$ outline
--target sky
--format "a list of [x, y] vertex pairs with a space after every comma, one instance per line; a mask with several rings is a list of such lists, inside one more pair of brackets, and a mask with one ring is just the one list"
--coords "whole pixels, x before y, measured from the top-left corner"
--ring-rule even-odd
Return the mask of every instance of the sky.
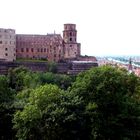
[[68, 23], [72, 23], [76, 24], [77, 32], [77, 39], [80, 44], [81, 42], [81, 51], [82, 55], [98, 56], [115, 55], [140, 55], [140, 0], [0, 0], [0, 28], [10, 28], [15, 29], [17, 34], [41, 34], [54, 33], [59, 33], [62, 35], [63, 28], [63, 24]]

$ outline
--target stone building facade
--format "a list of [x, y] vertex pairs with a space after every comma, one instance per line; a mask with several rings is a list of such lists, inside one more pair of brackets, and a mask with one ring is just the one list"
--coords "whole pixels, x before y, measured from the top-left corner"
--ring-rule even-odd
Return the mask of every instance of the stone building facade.
[[69, 58], [67, 59], [71, 58], [75, 58], [79, 56], [80, 56], [80, 50], [81, 52], [80, 46], [81, 48], [80, 43], [77, 43], [77, 34], [76, 25], [74, 24], [64, 24], [63, 38], [64, 42], [64, 58]]
[[36, 59], [42, 59], [52, 61], [58, 61], [62, 59], [63, 57], [63, 40], [60, 34], [56, 34], [38, 35], [29, 35], [17, 34], [16, 37], [16, 44], [17, 48], [16, 52], [17, 54], [17, 58]]
[[17, 58], [21, 58], [40, 59], [45, 59], [49, 61], [53, 61], [57, 62], [61, 60], [68, 59], [72, 59], [77, 57], [80, 56], [80, 43], [77, 43], [77, 36], [76, 25], [74, 24], [64, 24], [63, 39], [60, 34], [56, 34], [38, 35], [16, 34], [16, 52]]
[[63, 39], [62, 36], [59, 34], [49, 34], [45, 35], [29, 34], [15, 34], [15, 30], [11, 29], [0, 29], [0, 60], [11, 61], [12, 61], [16, 60], [16, 58], [27, 59], [43, 59], [45, 60], [59, 62], [57, 61], [68, 59], [74, 59], [80, 56], [81, 52], [80, 47], [80, 43], [77, 43], [77, 34], [76, 25], [74, 24], [64, 24]]
[[6, 29], [0, 28], [0, 60], [12, 61], [16, 60], [16, 37], [15, 30], [11, 29]]

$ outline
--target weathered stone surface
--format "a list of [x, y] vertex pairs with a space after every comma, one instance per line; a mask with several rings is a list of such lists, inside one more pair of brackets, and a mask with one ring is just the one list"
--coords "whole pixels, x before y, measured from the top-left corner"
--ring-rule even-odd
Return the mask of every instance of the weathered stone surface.
[[[80, 62], [71, 62], [63, 63], [59, 63], [55, 64], [57, 65], [57, 71], [58, 73], [73, 74], [77, 74], [82, 71], [90, 69], [92, 67], [97, 67], [98, 65], [98, 63], [96, 62], [82, 62], [78, 61]], [[13, 68], [20, 67], [18, 66], [23, 66], [30, 69], [30, 70], [35, 71], [47, 72], [48, 64], [47, 62], [0, 62], [0, 74], [7, 74], [8, 70], [8, 69]]]

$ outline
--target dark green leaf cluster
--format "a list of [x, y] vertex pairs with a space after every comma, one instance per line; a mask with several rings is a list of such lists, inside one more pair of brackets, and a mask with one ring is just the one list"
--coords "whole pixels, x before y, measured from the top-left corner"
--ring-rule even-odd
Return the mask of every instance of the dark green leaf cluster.
[[53, 84], [57, 85], [61, 88], [66, 90], [70, 85], [71, 87], [71, 84], [75, 79], [71, 76], [66, 75], [62, 74], [56, 74], [49, 72], [44, 73], [42, 72], [36, 72], [36, 73], [31, 71], [26, 68], [22, 67], [17, 67], [19, 68], [11, 69], [10, 69], [8, 74], [9, 84], [10, 87], [18, 92], [24, 89], [30, 88], [34, 88], [38, 86], [43, 85], [47, 83], [48, 84]]
[[83, 135], [84, 135], [85, 127], [82, 125], [85, 123], [77, 120], [84, 120], [83, 115], [81, 111], [83, 107], [81, 105], [81, 99], [77, 96], [73, 97], [69, 94], [61, 90], [57, 86], [53, 85], [44, 85], [32, 91], [31, 91], [28, 102], [25, 106], [23, 110], [24, 111], [17, 111], [15, 115], [14, 116], [14, 124], [15, 122], [14, 128], [18, 129], [17, 137], [21, 139], [30, 139], [39, 140], [37, 139], [45, 140], [49, 140], [68, 139], [82, 139]]
[[14, 135], [14, 131], [12, 129], [13, 126], [12, 121], [12, 116], [14, 112], [14, 108], [13, 105], [15, 93], [14, 90], [11, 89], [8, 85], [8, 78], [5, 76], [0, 76], [0, 139], [10, 139], [15, 136], [12, 135]]
[[19, 110], [23, 110], [24, 106], [28, 103], [30, 94], [32, 90], [39, 86], [44, 85], [48, 83], [55, 84], [59, 86], [61, 88], [66, 90], [69, 86], [71, 86], [72, 81], [74, 81], [71, 77], [66, 75], [62, 75], [50, 73], [44, 73], [36, 72], [36, 73], [31, 71], [26, 68], [22, 67], [17, 67], [19, 68], [11, 69], [10, 69], [7, 76], [0, 76], [0, 139], [13, 139], [15, 133], [12, 128], [13, 128], [12, 117], [13, 119], [13, 113]]
[[106, 67], [102, 67], [90, 70], [85, 73], [81, 73], [77, 78], [75, 83], [73, 85], [70, 92], [76, 95], [77, 95], [83, 99], [85, 107], [86, 107], [86, 114], [90, 116], [90, 120], [89, 122], [91, 129], [91, 134], [93, 139], [113, 139], [111, 140], [117, 139], [115, 140], [122, 139], [139, 139], [140, 137], [140, 79], [133, 74], [129, 74], [128, 72], [118, 68], [113, 68], [108, 66]]

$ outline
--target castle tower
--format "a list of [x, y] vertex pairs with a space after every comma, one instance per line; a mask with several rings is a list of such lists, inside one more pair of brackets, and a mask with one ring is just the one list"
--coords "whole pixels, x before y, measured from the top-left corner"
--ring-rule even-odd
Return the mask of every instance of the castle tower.
[[64, 42], [64, 50], [63, 48], [64, 52], [63, 50], [64, 54], [64, 58], [68, 58], [72, 59], [70, 58], [75, 58], [79, 56], [80, 56], [81, 52], [80, 47], [80, 43], [77, 43], [77, 35], [76, 24], [64, 24], [63, 38]]
[[77, 39], [77, 34], [76, 25], [74, 24], [64, 24], [63, 38], [65, 43], [76, 43]]
[[17, 60], [16, 59], [16, 47], [15, 42], [16, 40], [15, 35], [16, 37], [15, 33], [15, 30], [13, 29], [6, 29], [0, 28], [0, 60], [11, 61]]

